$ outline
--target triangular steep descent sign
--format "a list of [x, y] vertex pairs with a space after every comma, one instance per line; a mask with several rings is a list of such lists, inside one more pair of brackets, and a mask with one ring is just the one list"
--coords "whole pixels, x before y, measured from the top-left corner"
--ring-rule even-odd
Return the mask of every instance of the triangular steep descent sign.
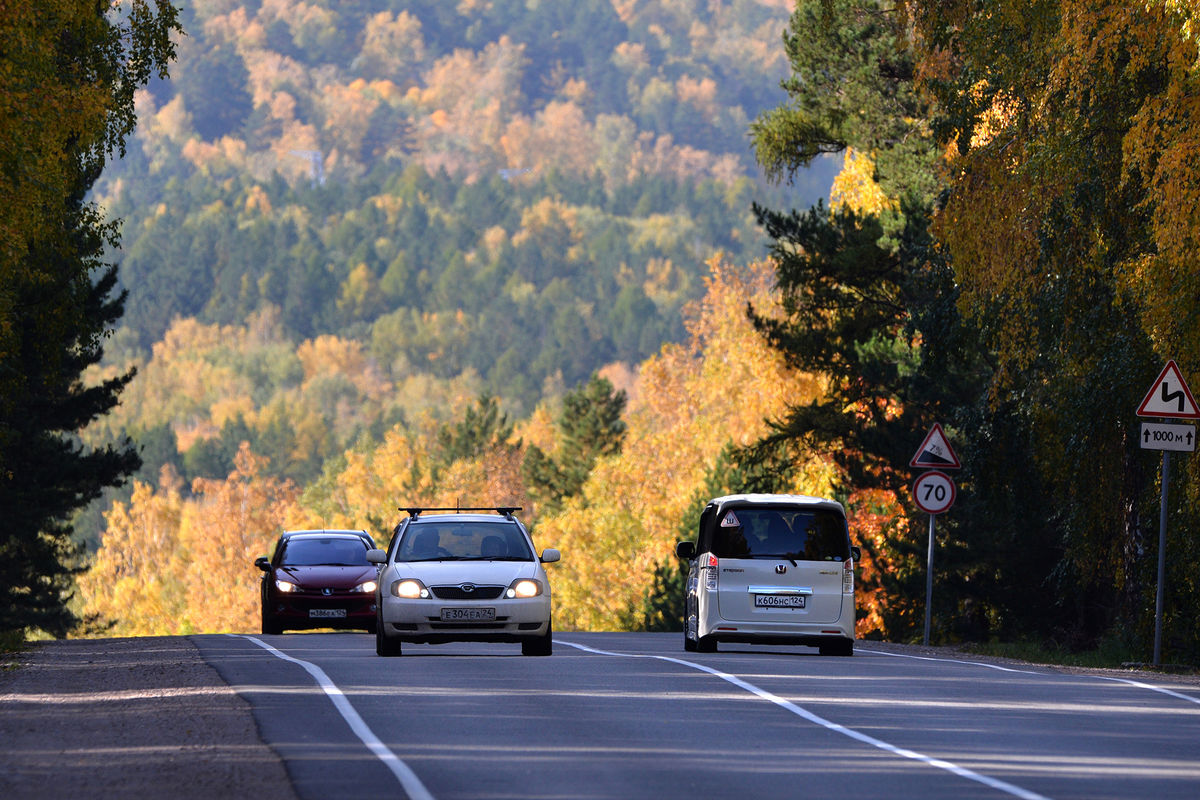
[[910, 462], [910, 467], [937, 468], [961, 468], [961, 464], [955, 452], [951, 446], [940, 424], [935, 422]]
[[1136, 412], [1138, 416], [1166, 418], [1177, 418], [1188, 419], [1200, 418], [1200, 410], [1175, 361], [1169, 360], [1141, 403]]

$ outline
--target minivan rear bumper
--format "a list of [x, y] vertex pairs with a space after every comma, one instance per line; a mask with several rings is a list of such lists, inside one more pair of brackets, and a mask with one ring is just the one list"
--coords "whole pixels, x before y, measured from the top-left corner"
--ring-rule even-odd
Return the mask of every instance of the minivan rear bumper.
[[720, 616], [717, 605], [710, 596], [701, 599], [695, 634], [697, 638], [708, 637], [710, 641], [725, 642], [795, 644], [817, 646], [839, 640], [855, 640], [854, 622], [855, 614], [854, 595], [844, 595], [842, 599], [842, 611], [837, 621], [805, 621], [727, 620]]
[[815, 625], [736, 623], [716, 620], [715, 624], [706, 625], [701, 624], [698, 635], [720, 642], [796, 644], [813, 646], [841, 639], [854, 639], [854, 629], [843, 626], [826, 624]]

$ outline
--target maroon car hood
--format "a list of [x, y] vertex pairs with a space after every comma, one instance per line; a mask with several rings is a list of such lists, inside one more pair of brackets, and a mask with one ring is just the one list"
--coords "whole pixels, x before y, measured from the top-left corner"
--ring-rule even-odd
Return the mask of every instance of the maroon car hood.
[[306, 588], [315, 589], [327, 588], [342, 589], [352, 588], [364, 582], [375, 579], [377, 575], [377, 568], [373, 566], [322, 566], [299, 566], [279, 567], [278, 572], [287, 575], [299, 585]]

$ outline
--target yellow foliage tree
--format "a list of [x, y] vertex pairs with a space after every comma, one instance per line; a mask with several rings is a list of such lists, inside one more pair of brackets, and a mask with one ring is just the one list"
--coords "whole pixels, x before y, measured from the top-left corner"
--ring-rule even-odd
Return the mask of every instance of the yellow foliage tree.
[[[308, 492], [302, 500], [303, 509], [297, 511], [300, 519], [341, 527], [362, 527], [365, 521], [375, 521], [374, 535], [384, 535], [399, 519], [399, 509], [410, 506], [510, 505], [526, 508], [531, 504], [522, 482], [520, 469], [524, 450], [513, 446], [492, 447], [473, 459], [459, 459], [447, 465], [438, 464], [430, 455], [438, 451], [439, 418], [427, 411], [407, 428], [397, 426], [388, 431], [378, 446], [350, 450], [344, 454], [345, 466], [318, 489]], [[460, 413], [474, 398], [459, 396], [452, 401], [453, 408]]]
[[[820, 380], [790, 371], [778, 353], [767, 346], [746, 317], [747, 302], [764, 311], [775, 307], [772, 264], [763, 261], [741, 269], [716, 257], [710, 261], [705, 296], [687, 308], [688, 341], [667, 346], [641, 366], [637, 390], [627, 415], [628, 427], [621, 454], [598, 460], [580, 496], [569, 501], [561, 513], [537, 520], [539, 546], [559, 547], [564, 553], [563, 561], [551, 569], [559, 629], [615, 629], [624, 625], [630, 610], [639, 606], [651, 585], [655, 567], [671, 556], [680, 520], [693, 510], [688, 507], [725, 444], [750, 445], [767, 432], [767, 421], [783, 412], [787, 404], [821, 392]], [[833, 473], [825, 462], [815, 457], [800, 470], [793, 491], [827, 495]]]
[[235, 459], [235, 470], [223, 481], [197, 479], [192, 486], [197, 499], [184, 507], [179, 529], [180, 552], [187, 560], [175, 568], [187, 598], [184, 623], [191, 630], [210, 632], [256, 631], [259, 620], [259, 571], [253, 567], [254, 558], [267, 553], [280, 531], [290, 526], [297, 490], [291, 482], [263, 476], [267, 459], [255, 456], [244, 443]]
[[82, 611], [114, 635], [160, 635], [257, 630], [259, 610], [259, 571], [252, 566], [255, 557], [266, 554], [281, 529], [297, 527], [296, 488], [289, 482], [262, 476], [267, 462], [243, 445], [237, 456], [235, 469], [225, 481], [195, 480], [192, 500], [181, 497], [179, 477], [166, 470], [157, 492], [150, 485], [137, 481], [129, 505], [117, 501], [107, 515], [102, 545], [79, 582]]
[[411, 83], [417, 78], [416, 72], [425, 60], [426, 52], [420, 20], [405, 11], [394, 14], [383, 10], [369, 19], [364, 30], [362, 49], [358, 59], [359, 65], [365, 75], [387, 78], [404, 78]]
[[875, 162], [870, 157], [851, 148], [847, 148], [842, 169], [835, 178], [830, 191], [830, 206], [834, 211], [844, 206], [860, 214], [878, 215], [886, 209], [896, 207], [897, 203], [887, 196], [874, 177]]
[[184, 621], [187, 596], [175, 568], [181, 561], [179, 528], [184, 502], [180, 494], [181, 482], [168, 467], [160, 479], [158, 492], [149, 484], [136, 480], [129, 504], [117, 501], [105, 516], [107, 524], [101, 545], [87, 571], [80, 576], [78, 586], [83, 618], [91, 624], [97, 623], [112, 635], [172, 635], [186, 632]]

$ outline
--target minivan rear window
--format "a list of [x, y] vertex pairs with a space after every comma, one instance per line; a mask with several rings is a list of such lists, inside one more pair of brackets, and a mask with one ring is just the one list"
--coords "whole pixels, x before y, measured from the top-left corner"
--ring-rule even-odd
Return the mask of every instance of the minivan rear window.
[[741, 507], [725, 509], [712, 529], [712, 553], [719, 558], [784, 558], [814, 561], [843, 561], [849, 558], [849, 541], [844, 517], [832, 510], [818, 509], [789, 509]]

